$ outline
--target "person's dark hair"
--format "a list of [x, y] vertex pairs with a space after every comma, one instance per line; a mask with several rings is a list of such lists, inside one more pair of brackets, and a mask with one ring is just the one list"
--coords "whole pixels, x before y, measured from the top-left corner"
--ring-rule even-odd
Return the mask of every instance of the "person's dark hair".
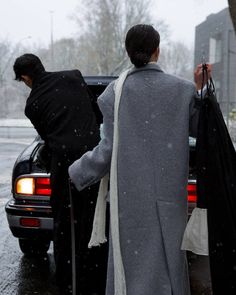
[[14, 64], [13, 67], [15, 74], [15, 80], [21, 81], [21, 75], [26, 75], [30, 77], [33, 80], [36, 76], [45, 71], [45, 69], [41, 61], [37, 56], [33, 54], [28, 53], [21, 56], [16, 59]]
[[129, 56], [132, 63], [137, 67], [141, 67], [147, 64], [155, 50], [159, 47], [160, 40], [160, 36], [158, 32], [150, 25], [143, 24], [139, 24], [130, 28], [130, 29], [127, 33], [125, 43], [126, 50]]

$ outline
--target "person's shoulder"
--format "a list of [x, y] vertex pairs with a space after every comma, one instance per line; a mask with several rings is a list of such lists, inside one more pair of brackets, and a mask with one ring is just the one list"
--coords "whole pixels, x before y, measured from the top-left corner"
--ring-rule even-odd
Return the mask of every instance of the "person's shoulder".
[[54, 75], [56, 75], [58, 80], [63, 80], [68, 82], [66, 83], [74, 83], [78, 88], [80, 84], [83, 88], [86, 84], [84, 78], [81, 73], [78, 69], [74, 69], [72, 70], [66, 70], [62, 71], [54, 72]]
[[52, 72], [52, 74], [59, 77], [59, 76], [64, 77], [69, 77], [73, 76], [82, 77], [82, 76], [81, 72], [77, 69], [73, 69], [71, 70], [67, 70]]
[[169, 74], [165, 73], [166, 78], [168, 81], [180, 86], [192, 88], [195, 88], [195, 86], [194, 82], [190, 80], [183, 77], [177, 76], [178, 75]]
[[113, 81], [109, 83], [103, 92], [99, 97], [98, 99], [101, 101], [107, 101], [105, 100], [109, 99], [110, 96], [114, 94], [114, 89], [115, 81], [117, 80], [113, 80]]
[[114, 99], [115, 95], [114, 93], [114, 89], [115, 81], [117, 80], [112, 80], [114, 81], [110, 82], [101, 95], [99, 96], [97, 101], [100, 107], [103, 106], [105, 106], [112, 107], [114, 103]]

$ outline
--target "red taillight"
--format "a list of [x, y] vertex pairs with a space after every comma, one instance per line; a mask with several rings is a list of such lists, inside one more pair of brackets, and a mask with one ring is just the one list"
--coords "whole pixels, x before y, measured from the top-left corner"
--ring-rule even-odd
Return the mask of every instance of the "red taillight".
[[35, 194], [37, 195], [50, 196], [51, 194], [50, 182], [50, 178], [36, 178], [35, 181]]
[[32, 228], [40, 227], [40, 220], [37, 218], [20, 218], [20, 225], [24, 227], [34, 227]]
[[188, 184], [188, 189], [187, 187], [188, 193], [188, 202], [197, 202], [197, 193], [196, 188], [197, 190], [196, 184]]

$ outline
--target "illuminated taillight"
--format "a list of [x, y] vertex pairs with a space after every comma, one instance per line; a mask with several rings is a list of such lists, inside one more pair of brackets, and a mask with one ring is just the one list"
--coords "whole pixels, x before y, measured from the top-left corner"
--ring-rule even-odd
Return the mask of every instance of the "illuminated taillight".
[[35, 181], [36, 181], [35, 184], [35, 194], [37, 195], [50, 196], [51, 194], [50, 182], [50, 178], [36, 178]]
[[20, 225], [24, 227], [34, 227], [32, 228], [40, 227], [40, 220], [37, 218], [20, 218]]
[[19, 194], [31, 195], [34, 194], [35, 186], [35, 182], [33, 178], [20, 178], [22, 179], [18, 179], [16, 183], [16, 193]]
[[197, 190], [196, 184], [188, 184], [188, 202], [197, 202], [197, 193], [196, 188]]
[[27, 195], [32, 196], [30, 195], [41, 196], [49, 196], [51, 195], [50, 178], [48, 177], [23, 177], [18, 179], [17, 178], [15, 189], [16, 194], [23, 195]]

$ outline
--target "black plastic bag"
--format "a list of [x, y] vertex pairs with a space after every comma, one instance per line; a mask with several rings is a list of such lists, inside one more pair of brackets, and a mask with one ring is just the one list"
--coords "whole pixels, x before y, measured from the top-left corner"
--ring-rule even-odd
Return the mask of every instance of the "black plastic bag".
[[207, 208], [208, 216], [209, 255], [213, 294], [236, 294], [236, 153], [219, 106], [216, 99], [214, 87], [212, 80], [207, 85], [207, 89], [206, 94], [201, 102], [199, 118], [198, 134], [196, 150], [197, 174], [197, 190], [198, 198], [197, 207], [203, 208]]

